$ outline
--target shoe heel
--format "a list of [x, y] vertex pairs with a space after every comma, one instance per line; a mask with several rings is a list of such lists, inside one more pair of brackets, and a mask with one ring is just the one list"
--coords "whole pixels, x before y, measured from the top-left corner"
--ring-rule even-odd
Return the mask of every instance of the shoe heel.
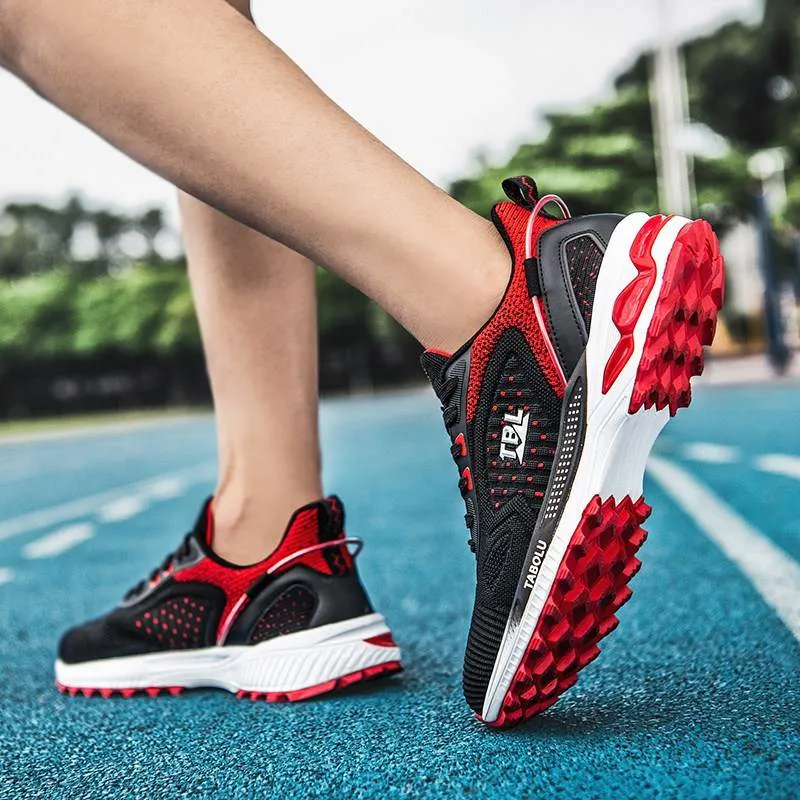
[[724, 265], [717, 238], [709, 224], [701, 219], [686, 224], [678, 234], [667, 259], [660, 293], [648, 331], [633, 387], [628, 411], [631, 415], [643, 408], [660, 410], [668, 407], [671, 416], [691, 402], [691, 378], [702, 373], [704, 366], [703, 346], [711, 345], [714, 337], [717, 316], [724, 300]]

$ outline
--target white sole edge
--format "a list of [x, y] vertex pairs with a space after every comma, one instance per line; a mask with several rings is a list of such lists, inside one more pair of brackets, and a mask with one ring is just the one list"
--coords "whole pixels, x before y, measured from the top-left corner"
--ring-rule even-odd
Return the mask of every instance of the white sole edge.
[[234, 692], [291, 692], [316, 686], [370, 667], [401, 660], [400, 648], [372, 644], [364, 640], [390, 633], [382, 615], [375, 613], [273, 639], [254, 645], [216, 647], [114, 658], [71, 664], [56, 660], [55, 675], [57, 683], [70, 688], [136, 689], [152, 687], [218, 688]]

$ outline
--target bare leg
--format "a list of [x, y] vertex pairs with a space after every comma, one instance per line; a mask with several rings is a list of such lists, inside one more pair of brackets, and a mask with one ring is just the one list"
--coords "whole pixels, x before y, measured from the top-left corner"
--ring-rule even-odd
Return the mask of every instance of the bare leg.
[[317, 345], [314, 267], [307, 259], [184, 194], [181, 206], [191, 282], [202, 333], [214, 400], [219, 444], [220, 476], [215, 499], [215, 551], [233, 563], [252, 563], [273, 551], [293, 510], [322, 496], [317, 420]]
[[488, 318], [502, 295], [509, 271], [506, 252], [491, 226], [429, 183], [331, 102], [287, 56], [254, 29], [240, 14], [219, 0], [74, 0], [68, 4], [41, 0], [0, 0], [0, 59], [44, 96], [180, 187], [334, 271], [373, 298], [425, 344], [452, 351]]
[[[188, 252], [190, 280], [201, 329], [214, 401], [218, 441], [220, 472], [215, 498], [214, 548], [221, 556], [235, 563], [253, 563], [274, 550], [294, 509], [322, 497], [318, 433], [317, 340], [314, 265], [299, 254], [241, 224], [183, 192], [180, 199], [184, 243]], [[249, 0], [227, 0], [249, 20]], [[292, 421], [287, 425], [287, 409]]]

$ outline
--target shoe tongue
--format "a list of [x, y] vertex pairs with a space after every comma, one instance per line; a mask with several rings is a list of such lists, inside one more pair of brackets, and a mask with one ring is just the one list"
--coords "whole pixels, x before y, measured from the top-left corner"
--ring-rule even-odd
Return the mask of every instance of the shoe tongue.
[[325, 531], [324, 539], [331, 539], [340, 537], [344, 529], [345, 519], [345, 513], [343, 504], [340, 498], [336, 495], [330, 495], [323, 500], [323, 506], [325, 510], [324, 518], [320, 522], [320, 528]]
[[435, 392], [439, 394], [441, 385], [444, 380], [444, 369], [450, 360], [451, 356], [440, 351], [434, 350], [425, 350], [420, 357], [420, 362], [422, 367], [433, 387]]
[[214, 529], [213, 506], [213, 496], [209, 496], [204, 502], [199, 513], [193, 529], [194, 536], [200, 541], [209, 547], [212, 545]]

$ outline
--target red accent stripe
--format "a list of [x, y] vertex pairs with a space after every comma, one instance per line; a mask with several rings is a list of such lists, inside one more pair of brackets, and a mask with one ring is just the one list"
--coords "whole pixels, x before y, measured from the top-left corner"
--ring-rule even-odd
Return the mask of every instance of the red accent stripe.
[[265, 693], [238, 691], [236, 697], [254, 700], [263, 700], [267, 702], [293, 702], [307, 699], [361, 682], [391, 675], [402, 671], [402, 664], [398, 661], [392, 661], [382, 664], [367, 668], [303, 689], [285, 692], [269, 692]]
[[214, 529], [215, 525], [214, 520], [214, 500], [212, 499], [207, 508], [206, 517], [206, 533], [205, 539], [207, 547], [212, 547], [213, 543]]
[[366, 643], [381, 647], [397, 647], [397, 646], [392, 636], [391, 632], [386, 632], [364, 640]]
[[619, 376], [635, 351], [633, 332], [656, 282], [657, 267], [652, 254], [652, 249], [659, 234], [672, 217], [658, 215], [649, 218], [635, 238], [630, 251], [630, 258], [638, 273], [636, 277], [625, 287], [616, 299], [612, 313], [612, 319], [621, 337], [607, 362], [603, 375], [602, 393], [606, 394]]
[[250, 598], [247, 594], [243, 594], [228, 614], [226, 618], [222, 619], [219, 625], [216, 642], [217, 646], [221, 646], [225, 641], [234, 621], [249, 602]]
[[468, 454], [464, 434], [460, 433], [454, 438], [454, 443], [460, 447], [460, 456], [465, 458]]
[[440, 356], [449, 360], [453, 355], [437, 348], [426, 348], [426, 352], [434, 354]]
[[150, 697], [155, 697], [162, 693], [176, 696], [180, 694], [184, 691], [184, 687], [176, 686], [169, 686], [114, 689], [110, 688], [72, 687], [56, 682], [56, 686], [59, 691], [74, 696], [81, 694], [86, 697], [90, 697], [96, 695], [107, 698], [117, 695], [124, 698], [130, 698], [137, 694], [146, 695]]

